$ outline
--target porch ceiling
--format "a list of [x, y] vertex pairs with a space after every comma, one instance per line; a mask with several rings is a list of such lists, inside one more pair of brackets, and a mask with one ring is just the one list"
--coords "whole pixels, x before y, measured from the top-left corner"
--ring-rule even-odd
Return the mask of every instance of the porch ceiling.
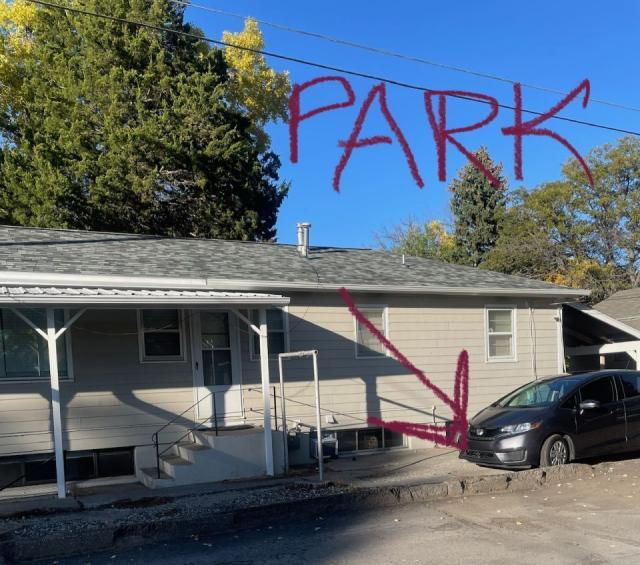
[[289, 298], [281, 295], [258, 293], [203, 290], [157, 290], [110, 288], [102, 288], [38, 286], [29, 287], [19, 286], [0, 286], [0, 303], [11, 304], [72, 304], [91, 305], [95, 304], [121, 306], [150, 305], [283, 305], [289, 304]]

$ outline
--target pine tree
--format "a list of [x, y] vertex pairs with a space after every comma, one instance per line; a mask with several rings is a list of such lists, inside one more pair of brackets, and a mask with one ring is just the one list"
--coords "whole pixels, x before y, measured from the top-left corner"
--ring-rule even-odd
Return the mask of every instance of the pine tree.
[[469, 162], [459, 170], [457, 177], [451, 182], [449, 188], [452, 193], [451, 208], [454, 219], [453, 234], [455, 243], [454, 256], [456, 262], [473, 266], [479, 266], [489, 251], [495, 246], [499, 233], [500, 223], [505, 207], [506, 180], [502, 174], [502, 165], [494, 163], [485, 148], [481, 147], [475, 154], [479, 160], [499, 181], [500, 186], [496, 188], [480, 169]]
[[[9, 224], [245, 239], [273, 239], [276, 215], [289, 187], [278, 182], [279, 158], [264, 148], [249, 114], [238, 108], [237, 97], [232, 102], [229, 72], [222, 51], [198, 39], [47, 8], [39, 8], [29, 27], [28, 49], [22, 49], [20, 62], [4, 69], [16, 71], [11, 80], [13, 96], [0, 107], [0, 133], [2, 144], [0, 159], [0, 222]], [[106, 4], [100, 0], [68, 1], [88, 10], [198, 34], [198, 30], [183, 21], [184, 9], [169, 0], [113, 0]]]

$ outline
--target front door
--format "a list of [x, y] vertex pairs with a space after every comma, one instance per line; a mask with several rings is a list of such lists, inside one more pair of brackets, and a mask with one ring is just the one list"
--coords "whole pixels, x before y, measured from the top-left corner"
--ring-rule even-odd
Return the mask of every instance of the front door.
[[225, 311], [215, 310], [193, 311], [191, 328], [192, 332], [193, 368], [198, 405], [198, 418], [210, 422], [212, 426], [216, 420], [219, 426], [241, 423], [243, 416], [239, 338], [236, 317]]

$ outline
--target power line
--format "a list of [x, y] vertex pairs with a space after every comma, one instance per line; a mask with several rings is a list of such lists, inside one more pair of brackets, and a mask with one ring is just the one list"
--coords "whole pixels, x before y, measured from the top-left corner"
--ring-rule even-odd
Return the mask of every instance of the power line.
[[[286, 61], [330, 71], [391, 84], [400, 87], [423, 92], [434, 92], [434, 90], [418, 85], [363, 72], [332, 66], [278, 53], [230, 44], [220, 40], [209, 38], [203, 35], [175, 29], [166, 28], [145, 22], [134, 21], [110, 15], [98, 13], [83, 9], [64, 6], [42, 0], [26, 0], [31, 3], [68, 12], [95, 17], [128, 25], [149, 29], [162, 33], [170, 33], [208, 42], [220, 46], [238, 49]], [[548, 118], [557, 120], [640, 137], [640, 132], [557, 115], [553, 115]], [[451, 97], [487, 105], [488, 101], [461, 95], [451, 95]], [[542, 112], [521, 108], [523, 113], [541, 116], [546, 115]], [[499, 108], [511, 110], [517, 110], [514, 106], [498, 103]]]
[[[399, 52], [347, 40], [325, 34], [292, 27], [250, 16], [257, 22], [265, 26], [284, 31], [318, 39], [353, 48], [408, 61], [466, 74], [514, 85], [518, 82], [508, 78], [464, 67], [437, 62], [432, 60], [404, 54]], [[237, 19], [245, 20], [247, 16], [237, 13], [181, 0], [169, 0], [175, 4]], [[640, 112], [640, 108], [597, 98], [590, 98], [592, 102], [616, 108]], [[562, 90], [533, 84], [519, 82], [523, 87], [533, 90], [563, 95], [568, 94]]]

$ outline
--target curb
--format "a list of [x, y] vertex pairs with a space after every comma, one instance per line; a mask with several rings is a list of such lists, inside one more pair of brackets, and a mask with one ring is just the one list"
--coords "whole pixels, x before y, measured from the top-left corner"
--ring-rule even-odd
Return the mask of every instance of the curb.
[[[60, 533], [53, 533], [38, 539], [29, 538], [16, 531], [10, 531], [0, 534], [0, 564], [26, 560], [60, 557], [110, 550], [120, 550], [188, 534], [197, 535], [212, 535], [256, 526], [264, 522], [264, 517], [300, 520], [305, 515], [344, 510], [363, 511], [418, 502], [425, 502], [451, 497], [504, 492], [529, 491], [562, 481], [592, 478], [603, 471], [590, 465], [573, 463], [564, 466], [469, 478], [453, 479], [440, 483], [426, 483], [410, 486], [346, 488], [342, 491], [320, 495], [315, 498], [241, 508], [219, 512], [209, 509], [198, 515], [182, 519], [162, 519], [131, 524], [102, 522], [98, 527], [92, 529], [71, 527]], [[321, 489], [332, 485], [323, 485], [315, 488]]]

